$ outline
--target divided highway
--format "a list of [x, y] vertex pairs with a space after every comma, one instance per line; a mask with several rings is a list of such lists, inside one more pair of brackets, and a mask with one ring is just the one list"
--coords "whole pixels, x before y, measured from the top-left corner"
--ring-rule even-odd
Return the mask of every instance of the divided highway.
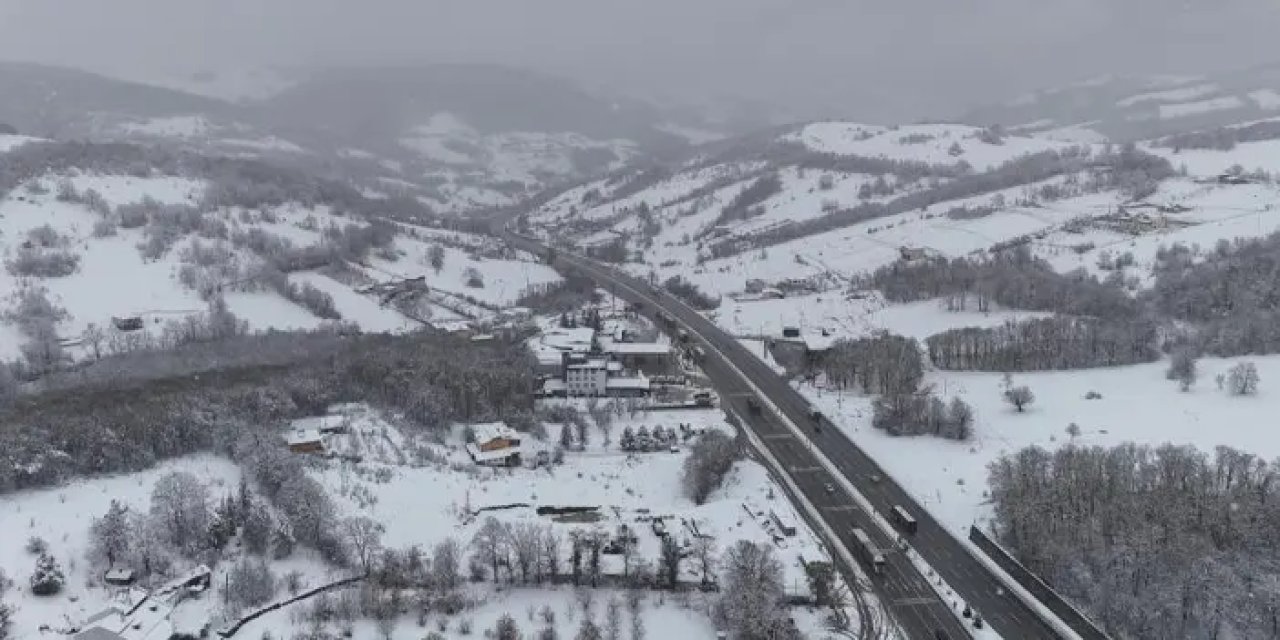
[[[662, 291], [654, 291], [644, 281], [574, 256], [557, 254], [556, 263], [584, 274], [625, 300], [641, 304], [646, 311], [663, 311], [702, 343], [707, 354], [703, 367], [722, 398], [760, 439], [849, 550], [856, 553], [851, 531], [854, 526], [868, 532], [887, 558], [882, 574], [870, 574], [873, 589], [908, 637], [933, 640], [937, 637], [966, 638], [972, 633], [951, 612], [952, 603], [941, 601], [927, 580], [903, 554], [895, 550], [893, 542], [826, 471], [814, 449], [819, 450], [879, 513], [888, 514], [894, 505], [901, 505], [918, 521], [918, 530], [907, 538], [915, 550], [1002, 638], [1023, 640], [1063, 638], [1024, 603], [1004, 589], [1002, 583], [957, 540], [884, 473], [875, 462], [830, 422], [815, 430], [808, 402], [756, 356], [708, 319]], [[754, 414], [745, 400], [758, 390], [793, 424], [805, 430], [801, 438], [769, 410]], [[502, 229], [499, 233], [512, 245], [539, 255], [547, 253], [544, 245]], [[837, 557], [837, 565], [847, 577], [855, 574]], [[837, 490], [828, 493], [827, 484], [834, 484]]]

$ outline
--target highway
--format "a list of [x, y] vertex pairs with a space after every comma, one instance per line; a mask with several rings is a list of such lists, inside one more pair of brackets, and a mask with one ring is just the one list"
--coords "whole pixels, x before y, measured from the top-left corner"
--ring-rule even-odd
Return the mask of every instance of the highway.
[[[918, 521], [917, 533], [907, 536], [912, 547], [1002, 638], [1022, 640], [1063, 637], [1016, 597], [1005, 590], [999, 579], [971, 554], [965, 544], [950, 534], [839, 429], [827, 422], [815, 429], [808, 402], [768, 366], [711, 321], [673, 297], [636, 278], [577, 257], [556, 252], [555, 266], [572, 268], [629, 302], [639, 303], [645, 313], [665, 312], [702, 344], [708, 353], [703, 366], [725, 405], [732, 408], [765, 445], [846, 546], [856, 556], [850, 529], [860, 526], [884, 552], [887, 565], [880, 575], [870, 575], [874, 591], [908, 637], [934, 640], [939, 629], [952, 639], [968, 638], [972, 632], [949, 610], [953, 603], [941, 601], [928, 582], [867, 513], [828, 475], [814, 450], [818, 449], [880, 514], [888, 514], [894, 505], [901, 505]], [[790, 422], [804, 430], [801, 438], [767, 408], [759, 414], [752, 414], [745, 400], [758, 389]], [[500, 234], [512, 245], [539, 255], [546, 253], [544, 245], [503, 230]], [[837, 564], [847, 578], [855, 574], [838, 557]], [[837, 486], [833, 494], [825, 489], [828, 482]]]

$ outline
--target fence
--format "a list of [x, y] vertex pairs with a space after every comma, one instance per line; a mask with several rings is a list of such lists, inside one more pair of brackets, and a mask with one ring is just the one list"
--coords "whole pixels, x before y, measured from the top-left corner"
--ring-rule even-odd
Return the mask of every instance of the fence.
[[1066, 601], [1042, 580], [1026, 568], [1007, 551], [977, 527], [970, 526], [969, 538], [975, 545], [1031, 595], [1058, 617], [1084, 640], [1110, 640], [1109, 636], [1094, 623]]

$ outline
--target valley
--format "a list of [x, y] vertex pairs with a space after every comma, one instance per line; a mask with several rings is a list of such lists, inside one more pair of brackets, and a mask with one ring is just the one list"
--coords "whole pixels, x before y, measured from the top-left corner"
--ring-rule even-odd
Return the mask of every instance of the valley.
[[[678, 110], [587, 92], [554, 77], [483, 65], [444, 65], [258, 79], [271, 90], [143, 86], [77, 72], [4, 63], [1, 78], [0, 178], [0, 522], [10, 534], [0, 546], [0, 637], [128, 638], [631, 638], [911, 638], [937, 630], [972, 638], [1070, 637], [972, 542], [971, 528], [984, 532], [1111, 638], [1268, 637], [1277, 608], [1274, 491], [1280, 447], [1268, 423], [1280, 349], [1275, 266], [1280, 255], [1280, 165], [1275, 90], [1265, 70], [1201, 78], [1117, 78], [1033, 94], [953, 121], [883, 124], [831, 119], [743, 131]], [[888, 508], [905, 503], [919, 515], [920, 534], [912, 539]], [[889, 567], [876, 566], [849, 531], [864, 526]], [[725, 332], [725, 345], [696, 330], [704, 321]]]

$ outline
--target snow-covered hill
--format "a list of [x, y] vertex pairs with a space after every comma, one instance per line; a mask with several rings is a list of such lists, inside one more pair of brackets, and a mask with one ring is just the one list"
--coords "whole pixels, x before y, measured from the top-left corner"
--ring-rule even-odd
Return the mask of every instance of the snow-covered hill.
[[[60, 342], [71, 359], [93, 355], [107, 344], [122, 349], [143, 334], [160, 341], [179, 324], [208, 313], [210, 301], [222, 297], [231, 313], [247, 322], [249, 330], [315, 329], [335, 320], [350, 322], [367, 331], [404, 331], [430, 324], [470, 318], [481, 320], [510, 305], [528, 288], [559, 280], [555, 272], [530, 257], [510, 254], [492, 240], [460, 232], [381, 222], [353, 213], [337, 213], [331, 203], [290, 201], [253, 207], [214, 204], [210, 180], [198, 177], [154, 174], [146, 177], [68, 169], [21, 181], [0, 200], [0, 252], [6, 267], [1, 273], [0, 359], [28, 357], [33, 344], [46, 341]], [[144, 325], [139, 332], [116, 331], [115, 318], [140, 318]], [[379, 284], [401, 283], [404, 294], [393, 304]], [[425, 277], [423, 287], [404, 282]]]
[[1068, 86], [1035, 91], [1006, 102], [977, 108], [964, 115], [962, 121], [988, 124], [998, 123], [1014, 130], [1024, 132], [1081, 131], [1104, 135], [1118, 141], [1138, 140], [1280, 116], [1280, 66], [1263, 66], [1219, 73], [1209, 76], [1190, 76], [1102, 77]]

